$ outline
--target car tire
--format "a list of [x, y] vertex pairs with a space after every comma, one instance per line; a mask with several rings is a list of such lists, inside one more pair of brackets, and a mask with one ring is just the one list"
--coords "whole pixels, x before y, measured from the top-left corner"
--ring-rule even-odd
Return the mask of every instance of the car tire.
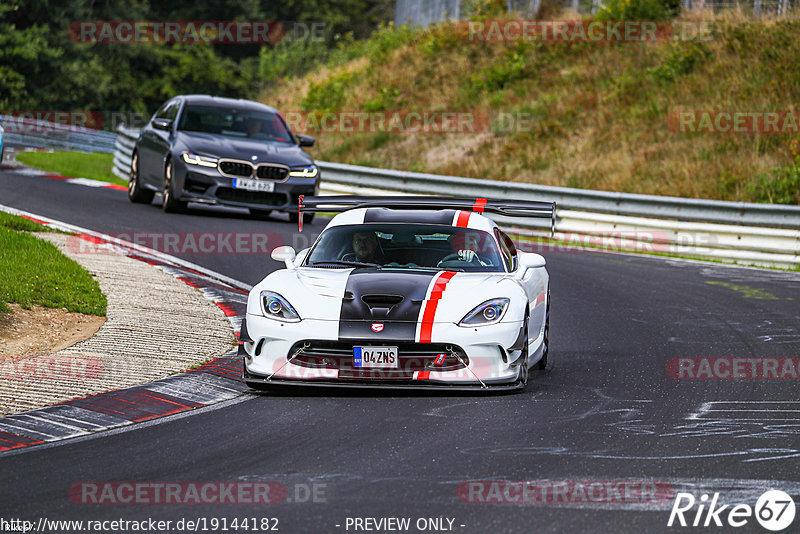
[[250, 208], [249, 211], [250, 215], [258, 219], [265, 219], [271, 216], [273, 210], [254, 209]]
[[[315, 214], [313, 213], [303, 213], [303, 220], [304, 224], [308, 224], [312, 222], [314, 218]], [[289, 218], [290, 222], [295, 224], [299, 222], [299, 214], [295, 212], [289, 213]]]
[[542, 357], [534, 367], [538, 370], [545, 370], [548, 362], [549, 348], [549, 329], [550, 307], [550, 291], [548, 286], [547, 297], [546, 316], [544, 333], [543, 336], [543, 350]]
[[175, 193], [173, 181], [173, 164], [170, 160], [165, 167], [164, 176], [163, 203], [162, 207], [164, 212], [169, 213], [178, 213], [184, 211], [186, 208], [188, 203], [184, 201], [180, 201], [175, 198], [176, 194]]
[[525, 326], [523, 334], [523, 344], [522, 355], [520, 356], [519, 373], [517, 381], [518, 389], [523, 390], [526, 388], [529, 376], [529, 355], [527, 339], [528, 341], [528, 319], [526, 316], [525, 322]]
[[130, 202], [148, 204], [152, 202], [155, 192], [150, 190], [143, 189], [139, 175], [139, 160], [138, 153], [134, 153], [132, 157], [128, 188], [128, 197]]

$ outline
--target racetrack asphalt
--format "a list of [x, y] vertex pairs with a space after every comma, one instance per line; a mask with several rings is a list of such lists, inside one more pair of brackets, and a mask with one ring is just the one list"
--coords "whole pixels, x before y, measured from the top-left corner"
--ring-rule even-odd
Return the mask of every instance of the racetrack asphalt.
[[[0, 518], [109, 520], [118, 519], [277, 518], [280, 532], [355, 532], [348, 518], [410, 517], [413, 533], [419, 518], [452, 518], [455, 532], [666, 532], [675, 493], [720, 494], [720, 504], [753, 504], [766, 489], [783, 489], [800, 503], [800, 401], [796, 379], [673, 379], [667, 367], [675, 358], [798, 358], [800, 346], [800, 274], [649, 257], [591, 252], [545, 253], [551, 278], [551, 366], [532, 378], [525, 393], [500, 395], [311, 390], [279, 395], [247, 395], [237, 402], [92, 437], [0, 456]], [[156, 206], [131, 205], [122, 191], [86, 187], [0, 170], [0, 203], [104, 233], [275, 233], [274, 242], [302, 248], [323, 228], [324, 218], [306, 226], [302, 235], [282, 216], [260, 221], [229, 210], [197, 209], [185, 215], [166, 215]], [[278, 504], [90, 504], [70, 494], [81, 482], [277, 482], [287, 489], [287, 499]], [[557, 480], [572, 487], [617, 481], [658, 485], [666, 496], [641, 502], [602, 492], [597, 499], [575, 495], [530, 504], [469, 502], [461, 491], [469, 481], [527, 481], [540, 490]], [[281, 265], [262, 254], [170, 252], [175, 255], [252, 285]], [[753, 518], [736, 532], [765, 532]], [[304, 497], [311, 487], [318, 491], [317, 503]], [[479, 491], [471, 494], [474, 501], [491, 495]]]

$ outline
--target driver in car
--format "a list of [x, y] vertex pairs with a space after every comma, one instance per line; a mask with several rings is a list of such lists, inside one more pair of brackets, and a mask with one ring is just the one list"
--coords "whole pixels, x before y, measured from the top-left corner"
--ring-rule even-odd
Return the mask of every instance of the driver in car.
[[247, 118], [245, 122], [247, 137], [261, 139], [267, 139], [269, 136], [262, 131], [262, 120], [255, 118]]
[[448, 239], [452, 248], [458, 256], [458, 260], [469, 263], [478, 263], [483, 266], [488, 265], [481, 260], [477, 253], [480, 251], [479, 236], [468, 232], [459, 232], [454, 234]]
[[384, 260], [380, 247], [377, 235], [373, 232], [369, 231], [355, 232], [352, 239], [352, 245], [355, 257], [355, 261], [369, 263], [383, 264]]

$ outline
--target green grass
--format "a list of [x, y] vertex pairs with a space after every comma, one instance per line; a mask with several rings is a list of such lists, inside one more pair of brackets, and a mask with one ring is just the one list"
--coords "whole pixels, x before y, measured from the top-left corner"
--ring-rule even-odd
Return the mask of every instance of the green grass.
[[35, 231], [47, 231], [44, 227], [26, 219], [0, 212], [0, 314], [10, 311], [6, 303], [17, 303], [28, 310], [33, 304], [53, 308], [65, 308], [70, 311], [106, 316], [107, 299], [102, 293], [96, 280], [78, 264], [65, 256], [52, 244], [24, 232]]
[[53, 229], [22, 217], [13, 215], [0, 211], [0, 229], [8, 229], [21, 232], [52, 232]]
[[111, 172], [113, 165], [113, 155], [102, 153], [60, 152], [21, 152], [15, 157], [19, 162], [47, 171], [70, 177], [91, 179], [119, 185], [128, 186], [127, 181], [122, 180]]
[[[313, 157], [323, 160], [439, 174], [621, 192], [724, 200], [800, 204], [800, 135], [789, 122], [780, 133], [715, 134], [681, 129], [676, 120], [680, 112], [699, 110], [695, 123], [705, 111], [791, 113], [796, 117], [800, 91], [800, 11], [778, 19], [755, 19], [734, 9], [718, 13], [682, 14], [678, 22], [706, 26], [710, 32], [697, 38], [641, 43], [482, 42], [469, 40], [463, 25], [447, 22], [425, 28], [388, 27], [368, 39], [347, 46], [349, 61], [333, 61], [320, 57], [320, 65], [303, 75], [274, 77], [271, 87], [261, 95], [264, 102], [285, 110], [390, 112], [398, 111], [475, 113], [476, 123], [472, 133], [421, 133], [320, 131]], [[660, 19], [676, 8], [672, 0], [609, 0], [607, 5], [630, 15], [610, 15], [613, 20]], [[474, 5], [505, 10], [502, 0], [475, 0]], [[570, 20], [575, 14], [548, 12], [547, 20]]]

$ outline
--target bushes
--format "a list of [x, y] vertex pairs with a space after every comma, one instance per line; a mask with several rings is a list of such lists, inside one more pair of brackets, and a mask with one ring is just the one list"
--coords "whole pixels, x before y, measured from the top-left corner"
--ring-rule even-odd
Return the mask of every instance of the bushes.
[[680, 0], [606, 0], [603, 6], [597, 11], [597, 19], [602, 20], [667, 20], [677, 15], [680, 11]]
[[756, 177], [755, 182], [748, 185], [747, 194], [750, 201], [800, 205], [800, 155], [796, 155], [793, 165], [764, 173]]
[[710, 57], [711, 53], [703, 43], [699, 42], [690, 42], [672, 48], [664, 63], [658, 66], [646, 69], [646, 73], [650, 76], [657, 82], [671, 82], [679, 77], [690, 73], [700, 64]]
[[345, 99], [347, 93], [355, 77], [354, 73], [345, 72], [319, 84], [313, 83], [310, 86], [308, 92], [301, 105], [303, 111], [339, 111]]
[[485, 91], [495, 91], [508, 88], [515, 82], [523, 79], [535, 77], [535, 72], [528, 64], [535, 59], [535, 49], [537, 45], [521, 42], [504, 54], [502, 61], [496, 62], [481, 70], [480, 74], [473, 74], [471, 78], [471, 90], [476, 93], [481, 93]]

